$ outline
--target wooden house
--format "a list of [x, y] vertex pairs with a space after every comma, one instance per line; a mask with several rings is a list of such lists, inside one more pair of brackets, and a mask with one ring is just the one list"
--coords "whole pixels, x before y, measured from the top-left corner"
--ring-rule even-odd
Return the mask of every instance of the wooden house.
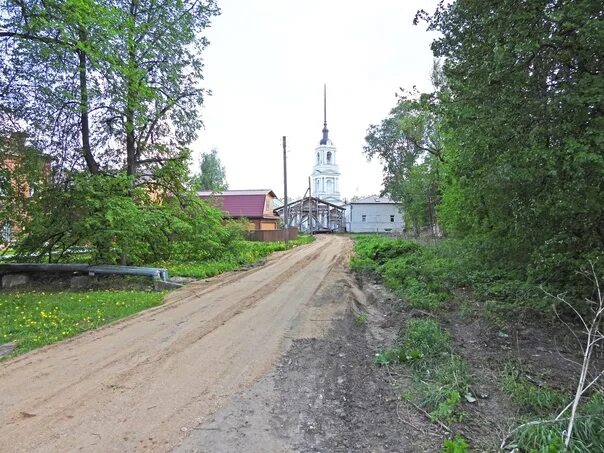
[[202, 191], [198, 192], [199, 197], [207, 201], [222, 210], [224, 217], [232, 219], [247, 219], [250, 223], [249, 230], [275, 230], [279, 228], [279, 217], [274, 214], [274, 201], [276, 197], [275, 193], [269, 189], [262, 190], [229, 190], [221, 192]]

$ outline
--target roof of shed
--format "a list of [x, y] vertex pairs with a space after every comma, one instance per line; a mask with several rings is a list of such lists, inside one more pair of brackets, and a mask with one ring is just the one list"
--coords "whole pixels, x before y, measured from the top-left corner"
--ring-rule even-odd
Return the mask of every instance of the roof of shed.
[[202, 197], [207, 197], [212, 195], [215, 196], [223, 196], [246, 195], [264, 195], [269, 194], [276, 198], [276, 194], [270, 189], [257, 189], [252, 190], [227, 190], [222, 192], [204, 191], [200, 191], [196, 193]]
[[265, 190], [240, 190], [226, 191], [218, 193], [213, 193], [209, 191], [202, 191], [197, 193], [201, 198], [209, 200], [213, 204], [220, 208], [224, 213], [234, 218], [240, 217], [253, 218], [274, 218], [274, 216], [264, 214], [266, 195], [276, 196], [272, 190], [267, 189]]

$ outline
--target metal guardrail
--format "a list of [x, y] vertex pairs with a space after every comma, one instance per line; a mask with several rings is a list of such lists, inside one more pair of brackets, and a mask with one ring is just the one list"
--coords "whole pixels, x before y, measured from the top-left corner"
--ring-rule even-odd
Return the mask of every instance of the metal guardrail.
[[168, 282], [168, 271], [164, 268], [141, 267], [131, 266], [106, 265], [70, 264], [50, 264], [28, 263], [18, 263], [16, 264], [0, 264], [0, 274], [11, 273], [44, 272], [65, 272], [83, 274], [88, 274], [89, 276], [100, 275], [128, 275], [145, 276], [160, 280], [164, 282]]

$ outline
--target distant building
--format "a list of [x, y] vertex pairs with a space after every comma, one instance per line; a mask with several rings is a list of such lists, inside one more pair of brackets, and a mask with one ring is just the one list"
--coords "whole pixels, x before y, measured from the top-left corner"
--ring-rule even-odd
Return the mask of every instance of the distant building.
[[311, 176], [311, 184], [312, 196], [332, 204], [342, 205], [340, 194], [340, 183], [339, 181], [340, 173], [336, 157], [336, 148], [331, 140], [328, 136], [329, 130], [327, 129], [326, 114], [326, 90], [324, 86], [324, 124], [322, 132], [322, 138], [319, 144], [315, 149], [313, 170]]
[[367, 232], [403, 232], [405, 225], [400, 204], [387, 197], [370, 196], [350, 202], [345, 205], [346, 211], [346, 228], [348, 232], [358, 233]]
[[279, 217], [274, 214], [274, 201], [276, 197], [275, 193], [269, 189], [262, 190], [231, 190], [214, 193], [210, 191], [202, 191], [198, 192], [198, 196], [222, 210], [223, 214], [225, 218], [239, 219], [247, 219], [250, 223], [249, 229], [254, 230], [274, 230], [278, 229], [279, 221]]

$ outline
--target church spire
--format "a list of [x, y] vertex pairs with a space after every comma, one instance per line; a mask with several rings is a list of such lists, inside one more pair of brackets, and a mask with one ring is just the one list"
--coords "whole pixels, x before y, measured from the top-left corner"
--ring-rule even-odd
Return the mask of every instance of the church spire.
[[320, 142], [320, 145], [327, 145], [329, 141], [328, 134], [327, 124], [326, 117], [326, 84], [324, 84], [324, 122], [323, 131], [322, 129], [323, 136]]

